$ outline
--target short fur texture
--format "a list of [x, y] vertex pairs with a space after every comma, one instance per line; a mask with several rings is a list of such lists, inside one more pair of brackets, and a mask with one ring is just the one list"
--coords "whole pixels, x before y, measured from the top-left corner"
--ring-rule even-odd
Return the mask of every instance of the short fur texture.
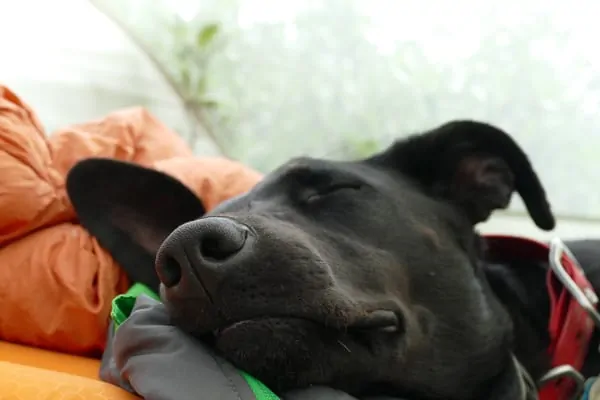
[[[90, 159], [80, 162], [70, 172], [66, 186], [81, 222], [111, 253], [133, 279], [158, 289], [157, 271], [162, 298], [181, 328], [211, 343], [232, 362], [278, 391], [315, 384], [329, 385], [354, 394], [390, 394], [416, 400], [512, 400], [518, 397], [518, 375], [510, 358], [513, 353], [536, 378], [546, 369], [548, 299], [545, 289], [543, 265], [492, 265], [482, 262], [482, 243], [473, 226], [487, 219], [494, 210], [507, 207], [514, 191], [521, 196], [535, 224], [548, 231], [556, 225], [545, 192], [525, 153], [509, 135], [488, 123], [456, 120], [399, 141], [380, 153], [362, 160], [343, 162], [309, 158], [293, 159], [270, 174], [247, 194], [225, 202], [206, 215], [201, 201], [177, 181], [161, 173], [114, 160]], [[600, 268], [593, 250], [600, 242], [576, 242], [582, 254], [591, 258], [592, 282], [600, 281]], [[585, 367], [600, 373], [595, 353]]]

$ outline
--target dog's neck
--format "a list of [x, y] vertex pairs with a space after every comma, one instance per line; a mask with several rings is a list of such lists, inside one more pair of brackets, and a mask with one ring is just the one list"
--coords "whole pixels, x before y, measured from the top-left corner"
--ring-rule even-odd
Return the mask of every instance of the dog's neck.
[[531, 377], [515, 356], [512, 356], [505, 369], [501, 374], [490, 381], [487, 387], [486, 393], [481, 396], [481, 399], [492, 400], [530, 400], [537, 399], [537, 389]]
[[513, 262], [509, 264], [485, 264], [485, 270], [486, 276], [494, 292], [509, 314], [513, 322], [514, 336], [513, 351], [520, 363], [524, 366], [534, 379], [539, 379], [550, 367], [550, 358], [547, 352], [550, 341], [548, 330], [548, 323], [550, 316], [550, 302], [545, 283], [546, 264], [528, 262]]

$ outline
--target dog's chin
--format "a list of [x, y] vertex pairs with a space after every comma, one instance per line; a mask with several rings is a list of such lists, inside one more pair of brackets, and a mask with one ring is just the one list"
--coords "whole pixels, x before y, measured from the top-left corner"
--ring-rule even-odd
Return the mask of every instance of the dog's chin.
[[340, 389], [352, 390], [357, 381], [352, 375], [363, 379], [368, 378], [369, 372], [360, 372], [354, 371], [356, 367], [371, 365], [376, 360], [369, 346], [349, 334], [329, 329], [315, 322], [296, 318], [277, 318], [273, 317], [242, 321], [215, 332], [214, 345], [223, 356], [239, 368], [250, 374], [279, 393], [316, 384], [336, 386]]

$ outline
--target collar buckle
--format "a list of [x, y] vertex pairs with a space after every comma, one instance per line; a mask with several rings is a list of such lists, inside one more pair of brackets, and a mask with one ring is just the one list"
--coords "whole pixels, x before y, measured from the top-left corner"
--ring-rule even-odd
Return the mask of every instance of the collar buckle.
[[538, 389], [549, 383], [562, 379], [570, 379], [576, 384], [572, 395], [569, 400], [578, 400], [585, 390], [585, 379], [582, 374], [570, 365], [560, 365], [549, 370], [538, 382]]
[[566, 270], [563, 264], [563, 260], [565, 256], [569, 258], [577, 269], [585, 276], [584, 272], [577, 260], [565, 244], [558, 238], [553, 238], [549, 244], [549, 266], [557, 278], [568, 291], [571, 295], [581, 306], [591, 318], [597, 328], [600, 328], [600, 313], [596, 310], [596, 306], [599, 300], [596, 294], [591, 290], [582, 290], [575, 282]]

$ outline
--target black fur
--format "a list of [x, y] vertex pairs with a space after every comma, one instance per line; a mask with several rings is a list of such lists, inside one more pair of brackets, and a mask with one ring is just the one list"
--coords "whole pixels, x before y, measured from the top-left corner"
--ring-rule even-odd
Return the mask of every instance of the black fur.
[[91, 158], [78, 163], [69, 171], [66, 184], [70, 200], [76, 210], [80, 224], [92, 233], [100, 243], [124, 269], [132, 282], [141, 282], [157, 292], [159, 287], [159, 281], [153, 267], [157, 248], [174, 229], [185, 222], [201, 217], [205, 212], [202, 202], [186, 187], [173, 178], [157, 171], [129, 163], [119, 162], [109, 159]]
[[[154, 284], [151, 259], [157, 254], [156, 268], [162, 278], [161, 295], [179, 326], [211, 343], [231, 361], [278, 391], [314, 384], [325, 384], [356, 394], [390, 394], [418, 400], [512, 400], [517, 397], [518, 378], [511, 360], [512, 351], [536, 378], [545, 370], [547, 306], [543, 265], [493, 265], [482, 262], [482, 243], [473, 226], [487, 219], [493, 210], [507, 207], [513, 192], [519, 192], [537, 226], [548, 231], [556, 225], [545, 192], [524, 152], [507, 134], [488, 124], [472, 121], [455, 121], [398, 142], [375, 156], [349, 163], [307, 158], [294, 159], [275, 170], [247, 194], [223, 203], [202, 218], [203, 205], [185, 186], [160, 173], [117, 161], [93, 159], [80, 162], [69, 175], [67, 188], [81, 221], [117, 259], [132, 278]], [[596, 262], [591, 281], [599, 284], [600, 268]], [[594, 262], [596, 255], [586, 254]]]

